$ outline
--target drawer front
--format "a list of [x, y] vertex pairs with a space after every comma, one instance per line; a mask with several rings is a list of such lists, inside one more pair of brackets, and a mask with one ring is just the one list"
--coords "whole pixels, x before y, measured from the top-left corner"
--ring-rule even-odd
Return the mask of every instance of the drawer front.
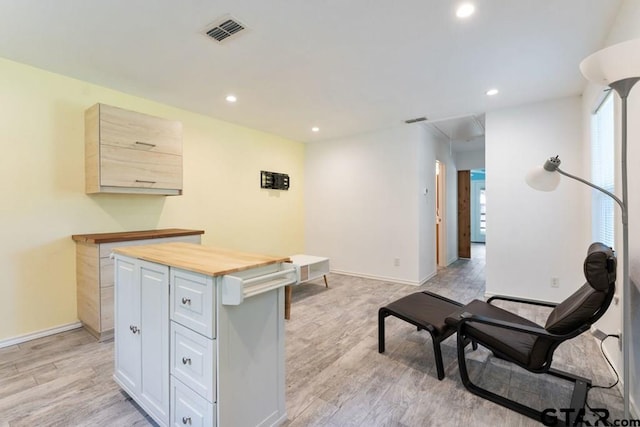
[[171, 426], [176, 427], [216, 427], [215, 409], [215, 405], [207, 401], [177, 379], [172, 377], [171, 380], [172, 384], [171, 389]]
[[182, 124], [177, 121], [173, 121], [102, 104], [100, 104], [100, 142], [104, 144], [145, 151], [182, 155]]
[[171, 322], [171, 375], [173, 375], [210, 402], [215, 402], [216, 369], [215, 356], [215, 341], [205, 337], [175, 322]]
[[100, 253], [100, 258], [109, 257], [114, 248], [119, 247], [164, 243], [173, 242], [183, 242], [199, 244], [201, 243], [201, 235], [194, 235], [170, 237], [149, 239], [135, 240], [100, 244], [99, 254]]
[[171, 320], [172, 320], [209, 338], [215, 338], [215, 297], [214, 286], [212, 277], [190, 272], [183, 270], [172, 268], [170, 277], [171, 295]]
[[182, 189], [182, 156], [171, 154], [150, 152], [107, 145], [100, 145], [101, 155], [100, 185], [103, 186], [160, 189]]

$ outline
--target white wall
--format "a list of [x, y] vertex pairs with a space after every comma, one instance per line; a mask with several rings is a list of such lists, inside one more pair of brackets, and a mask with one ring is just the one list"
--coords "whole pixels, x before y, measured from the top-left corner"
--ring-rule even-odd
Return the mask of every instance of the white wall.
[[[435, 163], [437, 159], [433, 147], [438, 143], [434, 136], [423, 126], [420, 125], [416, 126], [423, 134], [423, 140], [418, 146], [418, 173], [419, 191], [421, 195], [418, 206], [418, 219], [419, 253], [418, 278], [420, 283], [425, 280], [431, 277], [437, 272], [436, 255], [435, 221], [436, 219], [435, 210], [436, 198]], [[430, 143], [426, 143], [428, 138]]]
[[[437, 153], [439, 143], [422, 125], [402, 125], [390, 129], [338, 139], [307, 144], [305, 156], [305, 249], [307, 253], [331, 257], [331, 271], [414, 284], [419, 284], [435, 274], [435, 159], [444, 161], [449, 167], [448, 173], [455, 173], [454, 161]], [[396, 258], [400, 260], [400, 266], [393, 265]], [[448, 250], [458, 250], [451, 243]], [[449, 215], [456, 215], [453, 208]]]
[[433, 132], [427, 127], [421, 126], [424, 130], [423, 138], [419, 148], [419, 171], [420, 189], [423, 194], [427, 188], [427, 195], [421, 199], [419, 208], [420, 264], [419, 276], [421, 284], [437, 273], [436, 257], [435, 216], [436, 195], [435, 162], [439, 161], [445, 168], [445, 202], [443, 215], [446, 223], [446, 253], [444, 254], [447, 265], [457, 260], [457, 171], [453, 158], [450, 154], [448, 142]]
[[456, 166], [458, 170], [485, 169], [485, 149], [480, 150], [461, 151], [454, 153], [454, 157]]
[[[180, 227], [204, 229], [203, 244], [261, 253], [289, 255], [303, 250], [304, 162], [304, 144], [217, 120], [0, 58], [0, 146], [3, 154], [0, 160], [0, 184], [3, 200], [0, 206], [0, 269], [2, 276], [0, 307], [0, 343], [29, 334], [74, 324], [77, 320], [74, 234]], [[106, 194], [87, 195], [84, 191], [84, 174], [83, 111], [98, 102], [181, 121], [183, 125], [184, 195], [172, 197]], [[292, 185], [288, 192], [259, 189], [260, 169], [290, 173]]]
[[[524, 177], [531, 168], [541, 166], [548, 157], [558, 154], [562, 160], [564, 169], [578, 175], [584, 175], [581, 104], [580, 97], [569, 97], [491, 112], [486, 114], [486, 191], [487, 197], [486, 294], [502, 294], [549, 301], [561, 301], [584, 283], [582, 264], [589, 241], [586, 231], [589, 223], [588, 187], [571, 180], [564, 180], [556, 191], [549, 193], [535, 191], [526, 185]], [[559, 278], [560, 288], [551, 288], [551, 277]]]
[[446, 221], [446, 229], [447, 237], [446, 254], [447, 266], [458, 259], [457, 199], [457, 172], [462, 169], [457, 166], [454, 158], [450, 152], [448, 141], [440, 139], [432, 141], [427, 145], [434, 146], [436, 159], [445, 165], [446, 177], [445, 211]]

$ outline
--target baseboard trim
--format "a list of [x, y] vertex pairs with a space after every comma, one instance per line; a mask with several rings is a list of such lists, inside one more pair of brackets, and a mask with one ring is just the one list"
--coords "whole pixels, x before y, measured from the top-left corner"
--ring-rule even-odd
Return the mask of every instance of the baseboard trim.
[[435, 276], [435, 272], [430, 276], [422, 281], [419, 282], [415, 281], [409, 281], [396, 278], [381, 276], [372, 275], [361, 273], [339, 270], [331, 269], [331, 273], [340, 274], [349, 276], [358, 277], [374, 280], [396, 283], [400, 284], [416, 286], [416, 287], [421, 285], [434, 276]]
[[0, 348], [8, 347], [14, 345], [40, 338], [64, 332], [82, 327], [81, 322], [73, 322], [70, 323], [51, 328], [33, 332], [26, 334], [1, 340], [0, 341]]
[[432, 273], [425, 278], [420, 281], [420, 285], [423, 285], [431, 279], [437, 275], [437, 271], [433, 271]]

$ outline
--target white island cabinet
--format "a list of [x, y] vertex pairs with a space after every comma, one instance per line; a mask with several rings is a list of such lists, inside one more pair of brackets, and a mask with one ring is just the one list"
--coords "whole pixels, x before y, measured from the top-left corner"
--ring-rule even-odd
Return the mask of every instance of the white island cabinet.
[[185, 242], [115, 248], [115, 380], [160, 426], [245, 427], [278, 425], [286, 419], [285, 400], [284, 344], [284, 286], [297, 282], [296, 273], [288, 259], [244, 253], [186, 243]]

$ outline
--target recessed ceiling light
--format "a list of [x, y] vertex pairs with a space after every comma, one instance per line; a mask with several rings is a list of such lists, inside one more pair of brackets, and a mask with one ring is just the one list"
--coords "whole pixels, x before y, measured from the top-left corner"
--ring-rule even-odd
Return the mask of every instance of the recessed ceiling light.
[[473, 4], [469, 3], [463, 3], [457, 8], [456, 12], [456, 16], [459, 18], [466, 18], [472, 15], [475, 11], [475, 7]]
[[227, 95], [225, 99], [226, 99], [227, 102], [231, 103], [235, 103], [237, 101], [237, 97], [235, 95], [229, 94], [231, 95]]
[[486, 91], [486, 95], [491, 96], [493, 96], [499, 93], [499, 90], [494, 88], [493, 88]]
[[312, 132], [319, 132], [320, 129], [318, 129], [320, 128], [315, 126], [311, 128]]

